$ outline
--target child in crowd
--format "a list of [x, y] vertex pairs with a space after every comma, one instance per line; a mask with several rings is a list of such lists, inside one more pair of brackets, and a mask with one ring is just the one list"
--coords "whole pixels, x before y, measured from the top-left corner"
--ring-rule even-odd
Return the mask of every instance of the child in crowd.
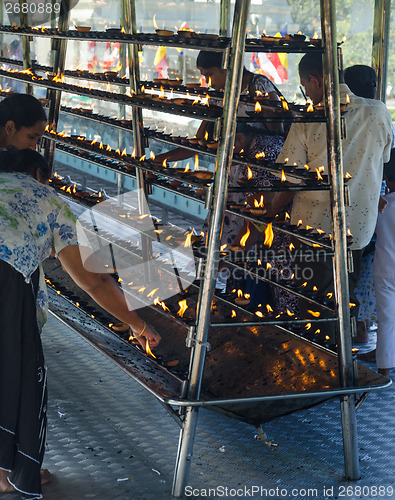
[[388, 192], [385, 197], [388, 204], [384, 211], [379, 214], [376, 229], [376, 248], [373, 267], [375, 286], [378, 323], [376, 354], [376, 361], [379, 373], [389, 377], [390, 368], [395, 367], [395, 319], [393, 315], [393, 310], [395, 303], [395, 194], [395, 152], [392, 148], [390, 161], [384, 165], [384, 178], [386, 181]]

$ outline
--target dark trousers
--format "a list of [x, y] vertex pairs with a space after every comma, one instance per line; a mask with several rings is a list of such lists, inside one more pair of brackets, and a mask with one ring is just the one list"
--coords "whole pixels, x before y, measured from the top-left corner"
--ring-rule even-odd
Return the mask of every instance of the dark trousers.
[[[295, 239], [293, 242], [298, 252], [302, 252], [307, 255], [307, 259], [295, 259], [295, 268], [294, 266], [295, 278], [299, 286], [307, 282], [306, 286], [301, 288], [303, 294], [305, 292], [318, 296], [317, 301], [324, 297], [327, 298], [327, 294], [334, 294], [334, 277], [333, 258], [325, 255], [325, 252], [307, 245], [302, 244]], [[306, 300], [299, 299], [299, 317], [303, 319], [307, 319], [311, 320], [311, 332], [318, 332], [314, 338], [317, 342], [327, 344], [336, 344], [335, 322], [314, 322], [314, 316], [307, 311], [319, 312], [322, 311], [319, 307], [313, 305]], [[359, 302], [354, 292], [360, 273], [362, 256], [363, 250], [352, 250], [353, 266], [353, 273], [348, 273], [349, 283], [350, 304], [356, 304], [349, 310], [352, 317], [358, 318]], [[319, 255], [315, 258], [311, 255], [315, 252]], [[314, 287], [317, 287], [318, 291], [314, 292]], [[320, 317], [326, 317], [323, 312]]]
[[26, 283], [24, 277], [6, 262], [0, 260], [0, 468], [10, 471], [9, 480], [22, 494], [23, 499], [36, 499], [41, 493], [40, 469], [43, 458], [46, 434], [46, 412], [47, 408], [46, 373], [39, 330], [37, 325], [35, 297], [38, 280], [38, 270], [33, 274], [31, 283]]

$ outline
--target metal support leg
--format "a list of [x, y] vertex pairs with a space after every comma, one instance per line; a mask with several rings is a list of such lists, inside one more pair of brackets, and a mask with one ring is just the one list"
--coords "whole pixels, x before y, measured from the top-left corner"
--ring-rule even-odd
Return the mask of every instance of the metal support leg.
[[353, 393], [353, 395], [342, 397], [341, 400], [342, 429], [345, 466], [345, 478], [348, 480], [356, 480], [360, 479], [360, 473], [358, 455], [358, 447], [357, 436], [356, 419], [355, 415], [356, 411], [356, 397]]
[[176, 497], [183, 497], [189, 474], [193, 452], [193, 448], [196, 431], [198, 415], [198, 407], [188, 407], [186, 410], [184, 425], [180, 433], [179, 444], [174, 476], [173, 480], [172, 495]]

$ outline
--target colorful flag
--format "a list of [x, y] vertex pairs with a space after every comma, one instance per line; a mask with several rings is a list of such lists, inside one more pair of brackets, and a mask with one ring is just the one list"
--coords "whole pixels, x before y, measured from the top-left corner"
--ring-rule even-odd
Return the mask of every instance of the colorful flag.
[[[252, 70], [259, 74], [262, 74], [266, 76], [276, 84], [280, 84], [286, 82], [288, 79], [288, 61], [287, 54], [283, 53], [253, 53], [252, 55], [251, 64]], [[287, 33], [287, 23], [275, 36], [281, 38]]]
[[157, 50], [154, 61], [155, 70], [156, 74], [155, 78], [167, 78], [168, 76], [168, 69], [166, 47], [163, 46], [159, 46]]

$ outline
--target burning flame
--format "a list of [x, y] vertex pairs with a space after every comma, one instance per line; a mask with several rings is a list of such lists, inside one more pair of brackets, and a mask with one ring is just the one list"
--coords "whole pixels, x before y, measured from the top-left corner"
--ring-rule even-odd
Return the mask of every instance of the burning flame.
[[318, 35], [317, 31], [315, 31], [313, 37], [313, 39], [318, 39]]
[[247, 167], [247, 180], [250, 180], [251, 179], [253, 175], [252, 171], [250, 167]]
[[183, 317], [184, 314], [187, 308], [188, 308], [186, 299], [183, 300], [178, 302], [178, 303], [180, 307], [179, 311], [176, 313], [181, 317]]
[[234, 310], [232, 310], [231, 316], [232, 318], [236, 317], [236, 311]]
[[292, 244], [294, 243], [290, 243], [289, 247], [290, 251], [294, 250], [295, 248], [296, 247]]
[[317, 179], [319, 180], [323, 180], [323, 178], [321, 174], [320, 169], [316, 168], [315, 169], [317, 173]]
[[281, 181], [281, 182], [285, 182], [286, 181], [286, 177], [284, 171], [285, 170], [282, 170]]
[[307, 310], [307, 312], [311, 314], [311, 315], [315, 317], [319, 317], [320, 316], [320, 312], [316, 312], [311, 310]]
[[346, 103], [349, 104], [350, 102], [350, 98], [348, 94], [346, 94]]
[[274, 234], [272, 226], [272, 222], [271, 224], [270, 222], [265, 230], [265, 236], [264, 245], [268, 245], [270, 247], [272, 244], [274, 238]]
[[246, 232], [242, 237], [240, 240], [240, 244], [243, 248], [245, 245], [247, 240], [250, 235], [249, 222], [247, 222], [247, 227]]
[[160, 90], [159, 98], [165, 98], [165, 93], [163, 85], [162, 87], [161, 85]]
[[310, 323], [308, 323], [305, 325], [305, 329], [308, 330], [311, 328], [312, 324]]
[[159, 297], [156, 297], [154, 300], [154, 305], [158, 305], [161, 306], [164, 311], [169, 311], [169, 309], [164, 302], [159, 300]]
[[347, 236], [352, 237], [353, 236], [350, 229], [348, 227], [347, 232]]
[[314, 112], [314, 107], [312, 103], [310, 103], [309, 106], [308, 106], [306, 111], [309, 112]]
[[146, 343], [146, 348], [145, 346], [146, 353], [156, 359], [156, 357], [152, 352], [149, 346], [149, 342], [147, 338]]
[[255, 156], [257, 159], [262, 158], [266, 157], [265, 156], [265, 154], [262, 150], [262, 152], [256, 154]]
[[156, 12], [153, 17], [153, 25], [155, 30], [159, 29], [159, 28], [156, 22]]
[[208, 131], [206, 131], [204, 135], [204, 140], [207, 141], [209, 136]]
[[255, 315], [257, 315], [257, 316], [262, 318], [264, 316], [262, 312], [261, 311], [257, 311], [256, 310]]
[[285, 220], [290, 219], [290, 216], [288, 212], [286, 212], [285, 215]]
[[281, 99], [283, 109], [286, 111], [289, 111], [289, 107], [288, 104], [284, 98]]
[[255, 111], [256, 113], [260, 113], [262, 110], [261, 106], [258, 100], [255, 105]]
[[267, 311], [268, 313], [272, 313], [273, 311], [272, 307], [268, 304], [266, 305]]
[[347, 179], [351, 179], [352, 177], [352, 175], [348, 172], [346, 172], [345, 177]]
[[194, 171], [200, 170], [199, 169], [199, 161], [198, 154], [195, 155], [194, 166]]
[[328, 294], [326, 295], [328, 298], [332, 298], [333, 297], [333, 293], [332, 292], [328, 292], [330, 293], [326, 293]]
[[191, 247], [191, 240], [193, 233], [193, 229], [187, 236], [185, 241], [184, 243], [184, 247], [187, 248]]
[[264, 205], [264, 197], [265, 196], [261, 195], [259, 203], [258, 200], [254, 199], [254, 207], [257, 208], [262, 208]]

